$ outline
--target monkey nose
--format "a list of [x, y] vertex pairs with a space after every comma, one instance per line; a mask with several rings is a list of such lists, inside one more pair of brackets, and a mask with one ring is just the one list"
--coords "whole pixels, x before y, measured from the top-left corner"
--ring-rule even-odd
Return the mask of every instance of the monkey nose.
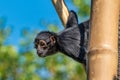
[[37, 50], [37, 53], [40, 54], [42, 52], [39, 50]]

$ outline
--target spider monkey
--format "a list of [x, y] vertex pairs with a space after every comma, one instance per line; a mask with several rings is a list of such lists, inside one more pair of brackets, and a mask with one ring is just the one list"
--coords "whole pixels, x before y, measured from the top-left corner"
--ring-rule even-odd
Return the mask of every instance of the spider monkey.
[[51, 32], [47, 31], [43, 31], [37, 34], [37, 35], [34, 41], [34, 45], [37, 52], [38, 56], [43, 57], [44, 57], [54, 54], [59, 51], [68, 56], [81, 63], [86, 64], [86, 58], [85, 58], [86, 56], [88, 43], [89, 29], [89, 21], [83, 22], [85, 23], [78, 24], [78, 19], [76, 13], [74, 11], [70, 11], [69, 14], [68, 20], [66, 26], [66, 28], [62, 31], [58, 33]]

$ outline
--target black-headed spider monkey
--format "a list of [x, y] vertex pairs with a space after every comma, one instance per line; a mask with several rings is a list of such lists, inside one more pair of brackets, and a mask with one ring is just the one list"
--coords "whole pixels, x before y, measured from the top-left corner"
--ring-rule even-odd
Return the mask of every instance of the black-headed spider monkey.
[[89, 21], [83, 22], [85, 23], [78, 24], [78, 21], [76, 13], [74, 11], [70, 11], [69, 14], [68, 20], [66, 26], [66, 28], [62, 31], [58, 33], [51, 32], [47, 31], [43, 31], [37, 34], [36, 39], [35, 37], [34, 43], [38, 56], [42, 57], [46, 57], [46, 56], [54, 54], [59, 51], [60, 52], [61, 52], [77, 61], [81, 63], [86, 64], [86, 60], [85, 58], [87, 51], [88, 40], [89, 32], [88, 34], [89, 26]]

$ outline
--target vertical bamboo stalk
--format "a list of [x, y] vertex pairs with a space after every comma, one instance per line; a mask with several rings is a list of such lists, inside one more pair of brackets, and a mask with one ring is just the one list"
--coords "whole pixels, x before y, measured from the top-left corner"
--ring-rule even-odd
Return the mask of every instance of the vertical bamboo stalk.
[[53, 3], [60, 18], [64, 26], [65, 28], [66, 26], [67, 21], [69, 14], [68, 9], [64, 2], [64, 0], [52, 0]]
[[113, 80], [113, 78], [117, 75], [117, 71], [118, 55], [118, 26], [119, 10], [120, 0], [92, 0], [91, 21], [90, 25], [91, 29], [90, 40], [89, 46], [88, 61], [88, 76], [89, 80]]

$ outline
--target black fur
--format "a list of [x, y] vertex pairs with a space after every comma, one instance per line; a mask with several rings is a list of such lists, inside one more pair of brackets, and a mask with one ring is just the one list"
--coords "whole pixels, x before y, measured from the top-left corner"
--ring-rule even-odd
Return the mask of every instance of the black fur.
[[[40, 32], [37, 36], [36, 39], [42, 39], [46, 41], [47, 42], [46, 40], [48, 39], [48, 43], [50, 41], [49, 38], [50, 36], [54, 36], [56, 41], [56, 43], [48, 49], [45, 55], [46, 56], [51, 55], [49, 54], [53, 54], [58, 51], [59, 51], [72, 58], [81, 63], [87, 64], [86, 63], [85, 56], [87, 51], [86, 51], [87, 49], [88, 37], [85, 37], [85, 35], [88, 36], [88, 32], [87, 34], [86, 29], [89, 27], [87, 27], [83, 24], [79, 24], [78, 26], [78, 21], [76, 13], [73, 11], [70, 12], [70, 13], [66, 27], [67, 28], [62, 31], [63, 32], [57, 33], [55, 33], [47, 31]], [[85, 40], [86, 38], [86, 42]]]

